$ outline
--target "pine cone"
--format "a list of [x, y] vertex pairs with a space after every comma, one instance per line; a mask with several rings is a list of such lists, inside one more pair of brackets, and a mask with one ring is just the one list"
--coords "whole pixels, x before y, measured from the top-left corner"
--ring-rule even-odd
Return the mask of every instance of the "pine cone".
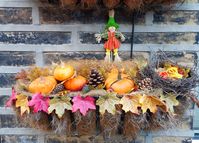
[[58, 83], [51, 93], [54, 94], [56, 94], [60, 92], [65, 90], [65, 88], [63, 84], [61, 82], [59, 85]]
[[151, 78], [144, 78], [144, 79], [138, 82], [138, 89], [142, 90], [146, 89], [151, 90], [152, 88], [152, 82]]
[[89, 77], [89, 83], [88, 84], [93, 87], [95, 88], [99, 86], [100, 85], [104, 84], [104, 78], [96, 69], [92, 69]]

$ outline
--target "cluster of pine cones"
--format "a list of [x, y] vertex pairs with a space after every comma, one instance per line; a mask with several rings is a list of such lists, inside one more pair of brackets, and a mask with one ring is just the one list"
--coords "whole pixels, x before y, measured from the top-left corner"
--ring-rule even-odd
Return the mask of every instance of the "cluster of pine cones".
[[151, 90], [152, 88], [152, 82], [151, 78], [146, 78], [142, 79], [142, 80], [138, 82], [138, 89], [142, 90], [146, 89]]

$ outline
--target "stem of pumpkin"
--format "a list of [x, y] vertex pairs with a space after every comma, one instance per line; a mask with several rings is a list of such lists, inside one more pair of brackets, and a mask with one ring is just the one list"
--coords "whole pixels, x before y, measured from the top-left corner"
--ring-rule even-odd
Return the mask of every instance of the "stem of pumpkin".
[[119, 71], [118, 76], [118, 80], [121, 80], [122, 79], [122, 75], [123, 71]]

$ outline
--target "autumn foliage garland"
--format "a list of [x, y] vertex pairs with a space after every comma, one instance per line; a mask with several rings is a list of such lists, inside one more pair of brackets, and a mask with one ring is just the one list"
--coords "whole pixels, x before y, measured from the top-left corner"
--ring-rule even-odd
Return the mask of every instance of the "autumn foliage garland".
[[[188, 91], [182, 95], [177, 95], [174, 93], [166, 93], [162, 90], [153, 88], [152, 84], [150, 89], [146, 84], [146, 79], [142, 79], [141, 71], [145, 69], [146, 63], [145, 61], [125, 61], [121, 64], [109, 64], [99, 61], [84, 60], [82, 61], [70, 61], [60, 66], [61, 65], [54, 65], [47, 68], [41, 68], [35, 67], [27, 71], [23, 71], [16, 76], [17, 80], [17, 83], [12, 90], [12, 95], [6, 105], [10, 106], [14, 105], [21, 120], [27, 119], [32, 119], [31, 125], [33, 123], [38, 125], [37, 127], [41, 128], [40, 121], [48, 129], [63, 133], [67, 131], [68, 136], [73, 135], [75, 129], [79, 135], [87, 135], [94, 134], [98, 127], [100, 127], [100, 133], [104, 134], [104, 137], [108, 138], [118, 133], [119, 128], [123, 130], [123, 135], [130, 138], [136, 137], [140, 130], [155, 130], [161, 128], [168, 128], [173, 127], [177, 121], [175, 117], [177, 114], [180, 118], [182, 114], [177, 111], [178, 108], [184, 106], [183, 102], [188, 103]], [[106, 82], [100, 82], [100, 85], [96, 87], [92, 87], [93, 84], [89, 83], [83, 83], [84, 79], [72, 80], [81, 75], [88, 80], [95, 81], [94, 76], [89, 76], [90, 72], [93, 68], [97, 69], [106, 80]], [[31, 85], [31, 93], [29, 90], [31, 83], [34, 83], [38, 78], [43, 84], [39, 86], [44, 86], [46, 92], [42, 94], [43, 88], [37, 88], [33, 91]], [[70, 91], [68, 86], [62, 89], [62, 85], [66, 82], [71, 82], [71, 80], [76, 81], [72, 83], [83, 88], [74, 88], [78, 91]], [[115, 89], [117, 84], [123, 86], [122, 84], [129, 84], [129, 88], [127, 90], [123, 90], [122, 94]], [[54, 86], [53, 90], [61, 86], [61, 91], [54, 94], [55, 91], [52, 91], [51, 86], [45, 82], [48, 81], [52, 82]], [[62, 81], [57, 80], [56, 84], [47, 78], [43, 77], [53, 76]], [[55, 72], [57, 68], [64, 78], [60, 79]], [[69, 71], [68, 75], [62, 75], [62, 69]], [[49, 91], [54, 92], [49, 94], [46, 91], [48, 85], [50, 86]], [[169, 75], [173, 80], [177, 80], [174, 75]], [[107, 82], [108, 82], [110, 86], [106, 86]], [[37, 90], [42, 90], [39, 92], [34, 92]], [[82, 82], [76, 82], [80, 80]]]

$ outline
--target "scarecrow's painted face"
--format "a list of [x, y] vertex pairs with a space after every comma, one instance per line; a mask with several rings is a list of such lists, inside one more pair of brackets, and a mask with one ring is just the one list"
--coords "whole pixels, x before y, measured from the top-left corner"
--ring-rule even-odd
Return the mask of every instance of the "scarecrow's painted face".
[[111, 26], [107, 29], [111, 32], [115, 32], [116, 30], [117, 29], [113, 26]]

